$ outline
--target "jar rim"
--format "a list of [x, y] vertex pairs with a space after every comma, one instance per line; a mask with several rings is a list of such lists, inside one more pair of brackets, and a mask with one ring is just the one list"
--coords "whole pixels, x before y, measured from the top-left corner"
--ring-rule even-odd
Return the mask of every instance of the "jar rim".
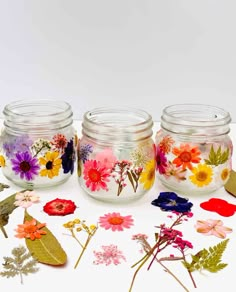
[[[57, 100], [46, 98], [42, 99], [38, 99], [36, 100], [28, 99], [22, 99], [16, 100], [4, 106], [3, 113], [5, 116], [12, 115], [21, 117], [22, 116], [27, 116], [31, 113], [26, 110], [34, 107], [34, 106], [39, 107], [39, 106], [44, 107], [45, 107], [48, 111], [49, 107], [55, 109], [51, 112], [47, 112], [49, 111], [43, 112], [34, 112], [34, 116], [35, 114], [37, 118], [51, 116], [56, 116], [62, 114], [66, 112], [71, 112], [71, 106], [68, 102], [61, 100]], [[23, 108], [26, 112], [21, 112]]]
[[[112, 120], [113, 123], [114, 121], [114, 116], [115, 114], [119, 114], [123, 115], [123, 117], [127, 118], [128, 116], [133, 118], [137, 118], [137, 121], [132, 123], [126, 124], [119, 124], [119, 128], [123, 128], [127, 129], [127, 127], [138, 127], [143, 125], [147, 123], [148, 122], [152, 121], [152, 117], [149, 113], [144, 110], [138, 109], [139, 108], [129, 107], [119, 106], [117, 107], [98, 107], [88, 111], [84, 113], [84, 120], [92, 125], [98, 125], [107, 129], [112, 129], [114, 128], [114, 124], [111, 124], [109, 120], [104, 118], [106, 114], [106, 117], [111, 116]], [[118, 121], [122, 123], [122, 120]], [[116, 125], [115, 125], [116, 128], [118, 126]]]

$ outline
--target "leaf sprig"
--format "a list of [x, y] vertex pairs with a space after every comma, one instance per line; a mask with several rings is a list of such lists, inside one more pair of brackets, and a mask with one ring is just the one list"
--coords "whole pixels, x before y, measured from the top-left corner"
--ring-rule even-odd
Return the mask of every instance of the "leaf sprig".
[[227, 246], [229, 239], [227, 239], [222, 241], [218, 244], [208, 249], [203, 249], [195, 255], [191, 255], [192, 259], [191, 263], [189, 263], [185, 260], [186, 261], [182, 261], [183, 265], [191, 272], [198, 270], [206, 270], [212, 273], [215, 273], [221, 270], [227, 266], [229, 264], [223, 263], [221, 262], [222, 256]]
[[4, 271], [0, 272], [0, 276], [10, 278], [8, 277], [13, 277], [17, 275], [19, 275], [21, 284], [23, 284], [23, 275], [27, 275], [31, 273], [36, 273], [39, 269], [37, 266], [36, 268], [37, 262], [26, 249], [24, 246], [20, 246], [12, 249], [12, 257], [3, 257], [4, 261], [3, 265]]
[[220, 145], [217, 150], [216, 152], [214, 149], [212, 144], [210, 151], [208, 159], [205, 159], [205, 163], [208, 165], [213, 165], [217, 166], [221, 164], [223, 164], [228, 160], [229, 156], [229, 148], [227, 148], [223, 153]]

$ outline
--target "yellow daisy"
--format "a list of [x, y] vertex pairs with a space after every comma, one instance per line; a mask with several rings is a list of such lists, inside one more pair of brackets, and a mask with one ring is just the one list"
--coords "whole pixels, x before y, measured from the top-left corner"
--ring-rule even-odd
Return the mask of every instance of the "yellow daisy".
[[0, 155], [0, 167], [5, 167], [6, 163], [5, 165], [5, 159], [3, 155]]
[[224, 168], [221, 172], [220, 176], [223, 181], [225, 181], [229, 178], [230, 172], [231, 171], [227, 168]]
[[208, 185], [212, 180], [213, 171], [211, 167], [205, 164], [198, 164], [198, 166], [193, 168], [192, 171], [193, 175], [192, 175], [189, 177], [192, 183], [198, 186], [198, 187], [202, 187]]
[[146, 163], [145, 167], [140, 176], [140, 180], [139, 181], [143, 184], [143, 188], [147, 190], [151, 188], [153, 186], [155, 179], [155, 160], [153, 159]]
[[62, 159], [58, 158], [59, 156], [59, 152], [55, 151], [56, 152], [47, 152], [44, 157], [40, 157], [39, 160], [40, 165], [42, 165], [46, 167], [40, 171], [40, 175], [43, 176], [49, 176], [47, 177], [52, 178], [57, 175], [58, 177], [62, 162]]

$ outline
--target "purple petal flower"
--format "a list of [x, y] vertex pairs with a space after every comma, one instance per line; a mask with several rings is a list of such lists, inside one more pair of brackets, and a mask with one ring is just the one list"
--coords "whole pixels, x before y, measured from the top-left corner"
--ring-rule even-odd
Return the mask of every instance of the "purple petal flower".
[[167, 165], [167, 159], [164, 152], [159, 148], [161, 147], [157, 147], [156, 150], [156, 168], [159, 172], [161, 174], [165, 174]]
[[16, 153], [15, 158], [11, 159], [12, 165], [12, 170], [16, 173], [14, 174], [19, 174], [21, 179], [25, 179], [28, 181], [33, 180], [35, 175], [37, 175], [40, 168], [37, 158], [32, 157], [30, 153], [28, 152], [25, 152], [21, 153]]

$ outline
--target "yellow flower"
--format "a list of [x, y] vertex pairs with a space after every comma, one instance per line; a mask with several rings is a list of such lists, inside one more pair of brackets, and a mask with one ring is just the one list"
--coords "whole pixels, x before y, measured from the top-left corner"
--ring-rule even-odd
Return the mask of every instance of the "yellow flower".
[[221, 172], [220, 176], [223, 181], [225, 181], [229, 178], [230, 172], [231, 171], [227, 168], [224, 168]]
[[43, 169], [40, 171], [40, 175], [43, 176], [49, 176], [47, 177], [52, 178], [57, 175], [58, 177], [62, 162], [62, 159], [58, 158], [59, 156], [59, 152], [55, 151], [56, 152], [47, 152], [45, 156], [46, 157], [40, 157], [39, 160], [40, 165], [46, 166], [45, 167], [45, 169]]
[[192, 173], [194, 174], [189, 177], [192, 183], [198, 186], [198, 187], [202, 187], [208, 185], [212, 180], [213, 171], [211, 167], [205, 164], [198, 164], [198, 166], [192, 169]]
[[5, 167], [5, 159], [3, 155], [0, 155], [0, 167]]
[[155, 160], [153, 159], [146, 163], [145, 167], [140, 176], [140, 181], [143, 185], [143, 188], [147, 190], [149, 189], [153, 186], [155, 178]]

